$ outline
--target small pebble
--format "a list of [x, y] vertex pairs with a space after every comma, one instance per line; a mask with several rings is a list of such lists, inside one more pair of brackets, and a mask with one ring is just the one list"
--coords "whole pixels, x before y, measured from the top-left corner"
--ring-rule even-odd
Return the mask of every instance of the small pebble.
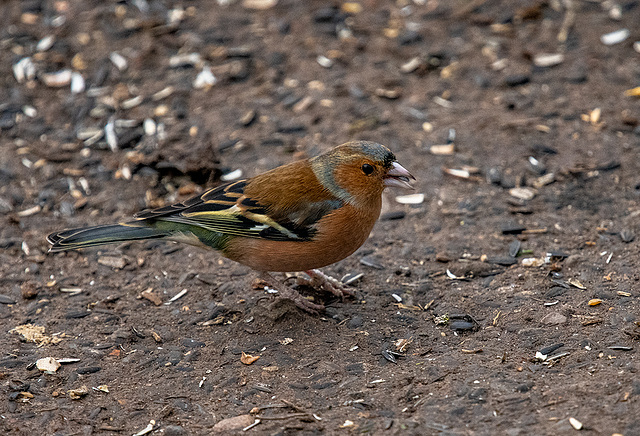
[[629, 37], [630, 33], [629, 29], [621, 29], [616, 31], [605, 34], [601, 36], [601, 42], [606, 45], [614, 45], [624, 41]]
[[209, 66], [205, 65], [202, 70], [197, 76], [193, 83], [193, 87], [196, 89], [208, 88], [216, 84], [217, 80], [213, 74]]

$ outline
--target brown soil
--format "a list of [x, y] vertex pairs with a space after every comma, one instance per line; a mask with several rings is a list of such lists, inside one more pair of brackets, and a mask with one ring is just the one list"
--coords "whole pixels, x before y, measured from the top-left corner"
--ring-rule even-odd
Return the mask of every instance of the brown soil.
[[[397, 434], [496, 435], [573, 434], [579, 420], [584, 434], [640, 436], [639, 287], [640, 99], [624, 93], [640, 84], [639, 40], [640, 4], [593, 1], [361, 1], [357, 3], [282, 0], [265, 10], [248, 9], [243, 1], [4, 1], [0, 7], [0, 219], [0, 324], [0, 433], [34, 435], [134, 434], [151, 423], [151, 434], [206, 435], [221, 427], [224, 434]], [[387, 192], [383, 217], [358, 253], [324, 270], [337, 277], [362, 272], [354, 287], [357, 297], [343, 301], [316, 294], [328, 309], [317, 317], [251, 287], [256, 274], [211, 252], [171, 243], [148, 242], [48, 256], [45, 235], [54, 230], [121, 220], [142, 209], [181, 200], [221, 181], [219, 176], [240, 168], [247, 177], [353, 139], [373, 140], [388, 145], [418, 179], [417, 192], [426, 194], [423, 204], [403, 205]], [[73, 95], [68, 84], [58, 88], [45, 85], [49, 73], [69, 68], [82, 75], [87, 89]], [[36, 66], [35, 79], [17, 82], [12, 67], [28, 56]], [[53, 374], [40, 373], [34, 362], [41, 358], [72, 359]], [[28, 324], [44, 327], [44, 337], [30, 343], [13, 328]], [[627, 27], [630, 37], [614, 46], [601, 43], [600, 36]], [[207, 89], [193, 86], [205, 63], [218, 81]], [[86, 138], [114, 124], [117, 144], [112, 151], [104, 137]], [[556, 66], [536, 66], [544, 53], [562, 53]], [[455, 144], [453, 154], [432, 154], [432, 145]], [[115, 51], [128, 62], [121, 71], [109, 58]], [[242, 352], [261, 357], [249, 366], [241, 363]], [[470, 170], [468, 179], [451, 175], [449, 169]], [[180, 56], [194, 53], [200, 58], [180, 62]], [[168, 301], [185, 288], [186, 294], [172, 303]], [[171, 95], [153, 95], [170, 86]], [[537, 351], [554, 359], [536, 360]], [[258, 416], [260, 424], [242, 432]]]

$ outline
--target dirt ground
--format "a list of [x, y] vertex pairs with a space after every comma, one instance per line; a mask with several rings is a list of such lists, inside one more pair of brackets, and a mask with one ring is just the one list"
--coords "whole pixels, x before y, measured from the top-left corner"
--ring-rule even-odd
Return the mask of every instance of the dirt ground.
[[[357, 2], [279, 0], [157, 1], [4, 0], [0, 5], [0, 284], [0, 433], [18, 435], [376, 434], [441, 435], [640, 435], [640, 261], [638, 250], [640, 179], [640, 100], [633, 90], [640, 82], [640, 3], [569, 0], [529, 1], [362, 0]], [[386, 192], [383, 216], [360, 251], [323, 271], [339, 278], [363, 276], [352, 283], [357, 298], [343, 300], [301, 289], [327, 305], [326, 312], [315, 317], [254, 287], [254, 272], [205, 250], [169, 243], [151, 242], [51, 255], [44, 237], [54, 230], [122, 220], [143, 209], [182, 200], [224, 180], [250, 176], [294, 160], [311, 156], [354, 138], [386, 143], [419, 181], [410, 205], [396, 200], [406, 192]], [[42, 372], [35, 362], [50, 356], [62, 362], [60, 369]], [[241, 362], [242, 353], [260, 358], [249, 365]]]

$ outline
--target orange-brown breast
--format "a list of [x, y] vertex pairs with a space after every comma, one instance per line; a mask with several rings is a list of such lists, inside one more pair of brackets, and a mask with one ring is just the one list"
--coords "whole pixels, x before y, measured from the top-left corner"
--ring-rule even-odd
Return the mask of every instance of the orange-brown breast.
[[233, 238], [225, 250], [225, 256], [259, 271], [288, 272], [301, 271], [323, 267], [344, 259], [358, 249], [367, 239], [380, 213], [381, 203], [381, 197], [376, 204], [370, 204], [366, 211], [347, 205], [324, 217], [318, 223], [318, 232], [312, 241], [297, 242], [293, 241], [273, 241], [261, 239], [243, 238]]

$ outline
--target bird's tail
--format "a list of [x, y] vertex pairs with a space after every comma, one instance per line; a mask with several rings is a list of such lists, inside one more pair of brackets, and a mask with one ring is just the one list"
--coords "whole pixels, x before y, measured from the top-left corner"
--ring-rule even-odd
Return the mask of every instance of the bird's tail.
[[144, 227], [132, 226], [125, 223], [118, 224], [98, 226], [66, 230], [59, 232], [52, 233], [47, 237], [47, 241], [52, 244], [49, 252], [57, 252], [123, 242], [132, 241], [163, 238], [168, 236], [169, 232], [149, 227]]

